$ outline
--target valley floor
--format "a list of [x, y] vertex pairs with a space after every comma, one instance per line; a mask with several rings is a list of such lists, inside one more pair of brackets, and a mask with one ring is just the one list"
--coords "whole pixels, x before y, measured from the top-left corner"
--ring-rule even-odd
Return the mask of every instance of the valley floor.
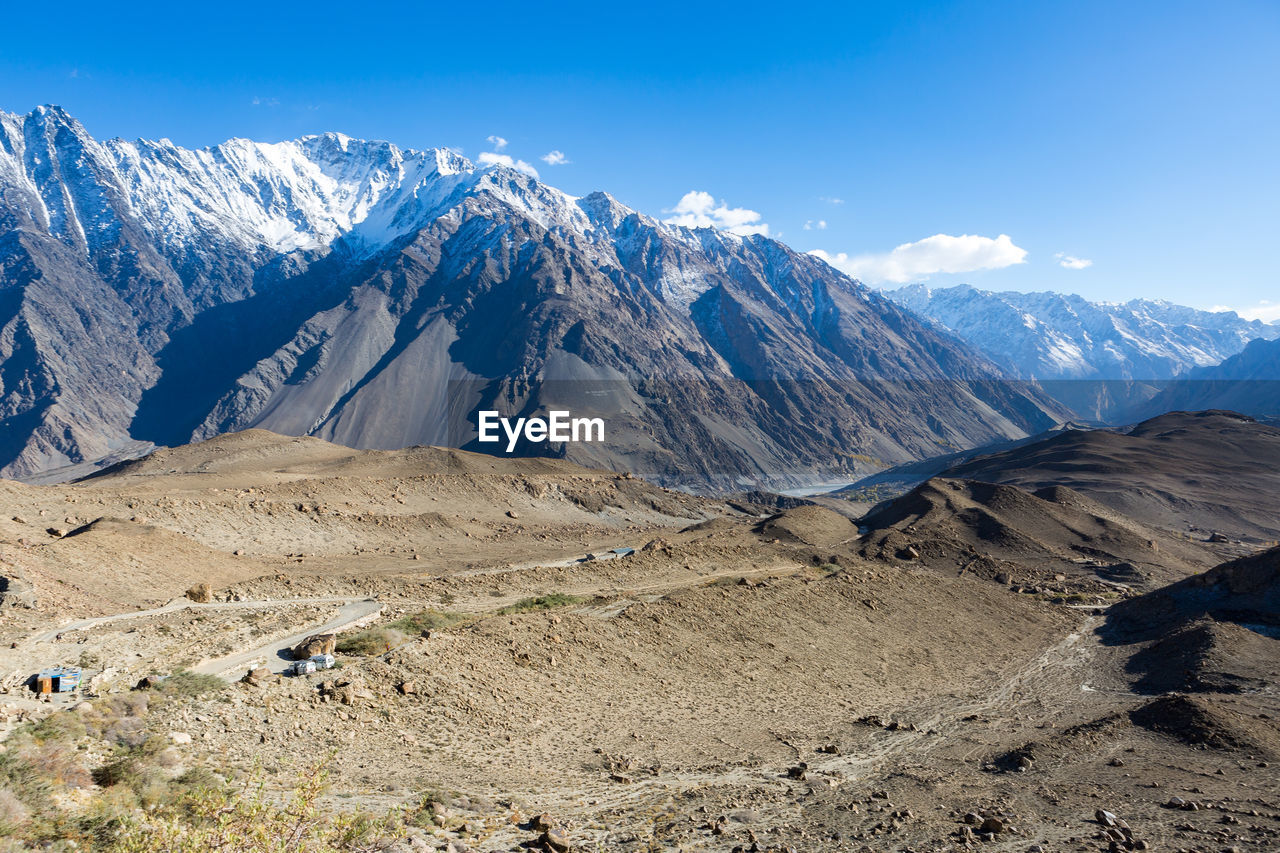
[[[1166, 581], [1098, 584], [1114, 568], [1097, 554], [1082, 562], [1067, 546], [1050, 556], [975, 539], [949, 553], [915, 516], [901, 528], [920, 545], [915, 556], [872, 555], [854, 522], [813, 505], [770, 516], [588, 470], [493, 471], [458, 453], [436, 474], [429, 460], [358, 454], [315, 444], [285, 449], [260, 438], [215, 457], [154, 459], [147, 468], [67, 487], [9, 487], [0, 554], [8, 576], [26, 583], [35, 608], [12, 606], [22, 586], [11, 581], [0, 625], [3, 710], [10, 735], [0, 759], [0, 822], [22, 844], [113, 846], [106, 824], [153, 828], [202, 767], [235, 786], [257, 777], [282, 798], [319, 761], [329, 773], [323, 811], [413, 814], [387, 837], [393, 850], [555, 850], [564, 835], [574, 850], [1031, 851], [1280, 849], [1280, 696], [1276, 692], [1279, 639], [1214, 620], [1157, 634], [1128, 631], [1109, 607]], [[287, 648], [312, 633], [340, 629], [337, 669], [286, 678]], [[85, 667], [84, 696], [40, 702], [22, 682], [52, 663]], [[975, 542], [1015, 578], [998, 579], [956, 557]], [[50, 766], [54, 755], [68, 767], [34, 789], [12, 768]], [[208, 582], [211, 601], [196, 604], [181, 593]], [[1204, 556], [1193, 549], [1178, 552], [1177, 572]], [[145, 691], [131, 688], [150, 674], [172, 676]], [[132, 761], [137, 777], [105, 770]], [[272, 672], [238, 678], [261, 663]]]

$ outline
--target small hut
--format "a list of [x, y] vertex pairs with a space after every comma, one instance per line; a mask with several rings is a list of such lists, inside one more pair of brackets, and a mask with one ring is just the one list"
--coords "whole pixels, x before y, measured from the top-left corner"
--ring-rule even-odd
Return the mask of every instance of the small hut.
[[71, 667], [54, 667], [43, 670], [37, 674], [35, 687], [38, 694], [45, 695], [59, 693], [71, 693], [78, 689], [81, 681], [81, 669]]

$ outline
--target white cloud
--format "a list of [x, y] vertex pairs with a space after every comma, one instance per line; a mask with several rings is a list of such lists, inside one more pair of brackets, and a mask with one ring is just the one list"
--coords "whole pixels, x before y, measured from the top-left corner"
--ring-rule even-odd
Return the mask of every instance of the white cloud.
[[824, 230], [827, 228], [827, 224], [825, 220], [816, 220], [818, 221], [809, 220], [804, 223], [803, 228], [805, 230]]
[[1054, 255], [1060, 266], [1066, 269], [1077, 270], [1084, 269], [1093, 265], [1092, 260], [1080, 258], [1059, 252]]
[[760, 222], [761, 214], [755, 211], [743, 208], [729, 208], [723, 200], [717, 205], [713, 196], [703, 191], [690, 191], [683, 196], [674, 208], [662, 212], [675, 215], [663, 221], [672, 224], [694, 228], [715, 227], [740, 236], [755, 234], [769, 236], [769, 227], [767, 223]]
[[821, 196], [818, 200], [834, 205], [841, 205], [845, 203], [844, 199], [836, 197], [831, 197]]
[[905, 243], [886, 253], [873, 253], [851, 256], [845, 253], [830, 254], [819, 249], [810, 252], [845, 273], [868, 283], [904, 283], [923, 280], [936, 273], [960, 273], [999, 268], [1024, 263], [1027, 252], [1014, 244], [1009, 236], [1002, 234], [995, 239], [977, 235], [955, 235], [937, 234], [912, 243]]
[[1275, 323], [1280, 322], [1280, 303], [1262, 299], [1257, 305], [1241, 308], [1234, 308], [1227, 306], [1215, 306], [1209, 310], [1216, 311], [1233, 311], [1246, 320], [1259, 320], [1265, 323]]
[[493, 145], [496, 151], [500, 151], [506, 148], [508, 144], [508, 140], [500, 136], [494, 135], [487, 136], [487, 141]]
[[255, 106], [263, 106], [274, 107], [279, 106], [280, 102], [277, 98], [271, 97], [254, 96], [251, 103]]
[[537, 169], [526, 161], [515, 159], [508, 155], [491, 152], [484, 152], [479, 154], [477, 159], [480, 164], [492, 166], [497, 165], [508, 167], [524, 173], [536, 178], [539, 177]]
[[563, 152], [558, 150], [553, 150], [539, 158], [549, 165], [565, 165], [571, 162]]

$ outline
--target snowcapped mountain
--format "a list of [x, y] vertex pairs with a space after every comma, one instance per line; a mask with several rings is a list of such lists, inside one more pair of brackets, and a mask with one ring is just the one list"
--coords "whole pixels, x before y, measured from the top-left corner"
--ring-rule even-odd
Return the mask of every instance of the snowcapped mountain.
[[1036, 381], [1082, 416], [1106, 420], [1156, 393], [1162, 384], [1196, 367], [1215, 365], [1242, 350], [1252, 339], [1280, 337], [1280, 329], [1255, 321], [1246, 321], [1233, 312], [1207, 312], [1159, 300], [1134, 300], [1123, 303], [1091, 302], [1078, 296], [1053, 293], [988, 292], [965, 285], [936, 289], [918, 284], [885, 293], [895, 302], [959, 335], [1012, 375]]
[[414, 151], [329, 133], [271, 145], [238, 139], [196, 152], [162, 141], [96, 141], [64, 110], [46, 106], [24, 116], [0, 115], [0, 473], [18, 477], [152, 443], [173, 444], [249, 427], [315, 435], [355, 446], [388, 448], [420, 443], [465, 443], [465, 418], [481, 405], [523, 415], [547, 407], [552, 386], [609, 407], [614, 439], [605, 447], [529, 448], [530, 452], [566, 452], [578, 461], [634, 470], [674, 483], [798, 482], [1037, 431], [1060, 419], [1062, 411], [1034, 387], [1011, 382], [975, 351], [817, 260], [766, 238], [668, 225], [632, 211], [602, 192], [577, 199], [508, 167], [480, 167], [447, 150]]

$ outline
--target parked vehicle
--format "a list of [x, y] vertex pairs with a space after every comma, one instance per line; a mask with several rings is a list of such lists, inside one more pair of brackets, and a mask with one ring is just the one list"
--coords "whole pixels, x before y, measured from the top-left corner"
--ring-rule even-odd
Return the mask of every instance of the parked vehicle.
[[316, 672], [317, 666], [313, 659], [307, 659], [305, 660], [297, 661], [293, 663], [289, 670], [292, 675], [299, 676]]

